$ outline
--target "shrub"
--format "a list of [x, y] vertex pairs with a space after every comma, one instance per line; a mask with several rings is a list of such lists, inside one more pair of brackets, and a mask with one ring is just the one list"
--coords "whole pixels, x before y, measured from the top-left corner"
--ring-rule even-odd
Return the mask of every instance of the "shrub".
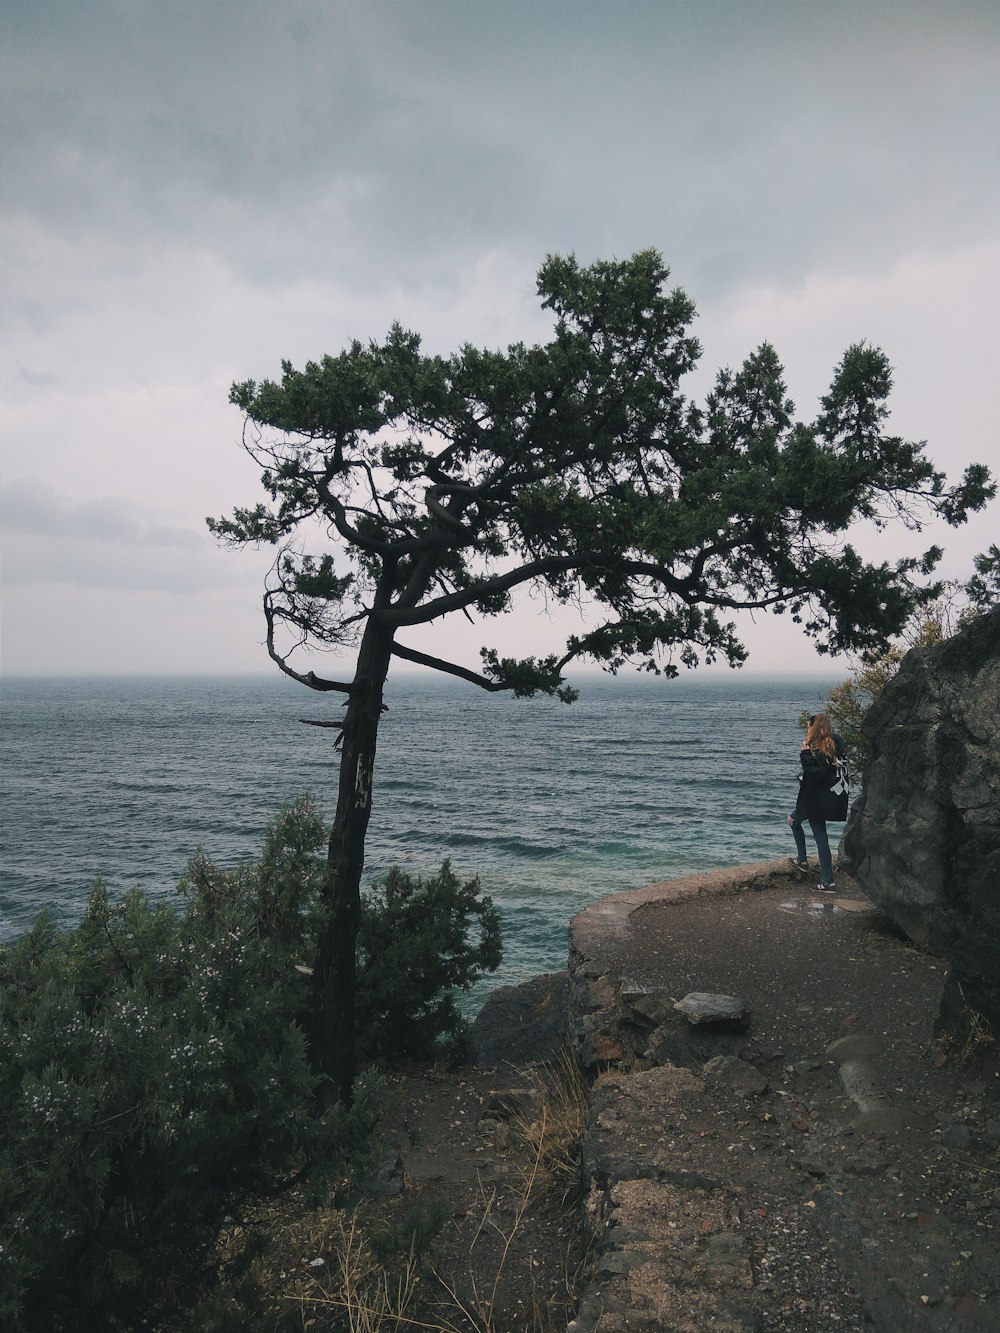
[[[842, 738], [849, 763], [858, 780], [872, 749], [863, 729], [866, 715], [898, 671], [908, 649], [931, 647], [954, 635], [962, 625], [1000, 604], [1000, 547], [993, 543], [986, 551], [973, 558], [974, 573], [965, 582], [954, 580], [939, 584], [936, 597], [918, 606], [904, 628], [899, 640], [857, 662], [852, 662], [852, 675], [831, 689], [823, 707], [830, 717], [832, 727]], [[803, 730], [808, 724], [809, 709], [799, 715]]]
[[442, 1055], [457, 1058], [463, 1054], [467, 1025], [456, 1004], [456, 990], [467, 990], [484, 972], [498, 969], [502, 955], [500, 917], [490, 898], [482, 895], [479, 878], [461, 882], [446, 859], [437, 872], [426, 880], [393, 869], [363, 896], [358, 938], [358, 977], [357, 998], [359, 1045], [363, 1058], [390, 1061], [402, 1058], [427, 1059]]
[[0, 1325], [23, 1328], [133, 1328], [139, 1311], [183, 1309], [213, 1277], [213, 1241], [224, 1219], [248, 1197], [280, 1188], [293, 1173], [310, 1166], [327, 1174], [343, 1171], [372, 1123], [371, 1090], [361, 1083], [352, 1111], [315, 1115], [315, 1082], [298, 1018], [307, 984], [295, 967], [311, 934], [323, 830], [316, 808], [303, 799], [269, 826], [261, 862], [224, 872], [198, 855], [179, 885], [187, 905], [179, 912], [132, 892], [113, 905], [100, 882], [94, 886], [82, 922], [70, 932], [56, 931], [44, 914], [17, 947], [0, 951], [0, 1118], [5, 1128], [0, 1157]]
[[[849, 765], [856, 781], [860, 780], [872, 748], [864, 732], [864, 720], [872, 705], [880, 699], [886, 687], [897, 674], [904, 656], [909, 649], [931, 647], [954, 634], [958, 627], [978, 612], [971, 590], [974, 580], [965, 585], [954, 582], [943, 585], [943, 591], [937, 599], [918, 609], [907, 625], [900, 640], [854, 664], [852, 675], [831, 689], [823, 707], [829, 716], [832, 728], [842, 739]], [[988, 556], [979, 556], [976, 561], [983, 583], [992, 566]], [[803, 729], [807, 728], [810, 709], [799, 715]]]
[[[302, 1018], [309, 1000], [308, 969], [319, 919], [324, 827], [315, 804], [303, 797], [269, 825], [260, 861], [224, 871], [198, 853], [178, 884], [182, 906], [153, 902], [135, 890], [115, 904], [97, 881], [78, 927], [59, 932], [44, 913], [17, 946], [0, 953], [0, 1327], [55, 1330], [124, 1329], [166, 1320], [209, 1305], [219, 1277], [216, 1240], [227, 1218], [241, 1217], [246, 1203], [278, 1191], [307, 1173], [315, 1195], [366, 1164], [377, 1107], [378, 1079], [359, 1078], [351, 1105], [320, 1115]], [[500, 962], [499, 916], [474, 879], [462, 885], [447, 864], [425, 884], [394, 870], [364, 897], [359, 1016], [366, 1047], [386, 1058], [435, 1052], [458, 1041], [465, 1027], [452, 994]], [[254, 1227], [246, 1225], [243, 1251], [229, 1255], [230, 1277], [246, 1269], [255, 1247]], [[478, 918], [478, 941], [468, 939]]]

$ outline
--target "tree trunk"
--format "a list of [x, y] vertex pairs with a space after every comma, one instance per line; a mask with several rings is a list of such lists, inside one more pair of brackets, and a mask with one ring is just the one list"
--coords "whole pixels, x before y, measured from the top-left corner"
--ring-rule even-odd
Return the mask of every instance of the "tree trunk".
[[319, 932], [314, 969], [310, 1040], [313, 1068], [325, 1078], [319, 1093], [323, 1110], [341, 1101], [349, 1103], [355, 1071], [355, 1011], [356, 949], [365, 843], [371, 808], [373, 772], [384, 685], [391, 654], [391, 635], [370, 619], [361, 645], [353, 687], [347, 705], [344, 724], [337, 807], [329, 841], [323, 897], [327, 911]]

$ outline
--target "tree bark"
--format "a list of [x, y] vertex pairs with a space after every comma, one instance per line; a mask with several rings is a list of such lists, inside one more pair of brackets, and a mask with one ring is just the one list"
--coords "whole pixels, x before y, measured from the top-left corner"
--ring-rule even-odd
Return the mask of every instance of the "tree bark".
[[313, 1067], [323, 1078], [319, 1093], [322, 1109], [350, 1100], [355, 1070], [355, 1010], [356, 944], [360, 911], [360, 892], [366, 836], [371, 810], [373, 774], [384, 684], [391, 656], [392, 633], [371, 616], [364, 635], [344, 719], [337, 807], [329, 841], [323, 896], [326, 912], [319, 934], [314, 969], [310, 1040]]

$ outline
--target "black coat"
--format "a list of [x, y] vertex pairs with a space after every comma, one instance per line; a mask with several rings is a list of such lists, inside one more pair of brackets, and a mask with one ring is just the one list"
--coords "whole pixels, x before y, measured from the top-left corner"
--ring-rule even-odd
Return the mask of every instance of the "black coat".
[[[822, 751], [803, 748], [800, 752], [801, 773], [798, 798], [796, 804], [796, 816], [800, 819], [823, 820], [828, 817], [824, 813], [826, 794], [836, 779], [837, 767], [836, 762]], [[834, 736], [838, 759], [843, 754], [843, 747], [839, 736]]]

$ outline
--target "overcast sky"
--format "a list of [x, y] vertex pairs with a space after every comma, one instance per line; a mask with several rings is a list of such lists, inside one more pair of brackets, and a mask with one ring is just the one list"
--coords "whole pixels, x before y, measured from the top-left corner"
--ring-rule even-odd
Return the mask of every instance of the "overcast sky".
[[[537, 304], [533, 276], [546, 253], [575, 251], [583, 262], [656, 246], [697, 305], [704, 359], [689, 388], [698, 397], [722, 364], [737, 364], [765, 338], [776, 345], [799, 416], [809, 421], [845, 347], [862, 338], [884, 347], [895, 368], [892, 429], [928, 442], [930, 455], [954, 478], [975, 459], [998, 466], [996, 313], [1000, 306], [1000, 6], [994, 1], [847, 0], [176, 0], [5, 0], [2, 12], [2, 662], [4, 673], [267, 671], [258, 599], [271, 553], [225, 553], [208, 537], [203, 518], [263, 499], [227, 394], [232, 380], [276, 375], [283, 357], [300, 364], [357, 338], [382, 337], [393, 318], [422, 333], [427, 351], [545, 339], [549, 326]], [[557, 650], [559, 628], [526, 598], [515, 620], [438, 631], [435, 643], [474, 663], [480, 643], [525, 653]], [[792, 625], [764, 617], [746, 629], [754, 670], [811, 671], [822, 665]], [[948, 547], [944, 574], [962, 576], [1000, 528], [997, 504], [963, 530], [928, 533]], [[898, 554], [928, 543], [896, 535], [879, 549]]]

